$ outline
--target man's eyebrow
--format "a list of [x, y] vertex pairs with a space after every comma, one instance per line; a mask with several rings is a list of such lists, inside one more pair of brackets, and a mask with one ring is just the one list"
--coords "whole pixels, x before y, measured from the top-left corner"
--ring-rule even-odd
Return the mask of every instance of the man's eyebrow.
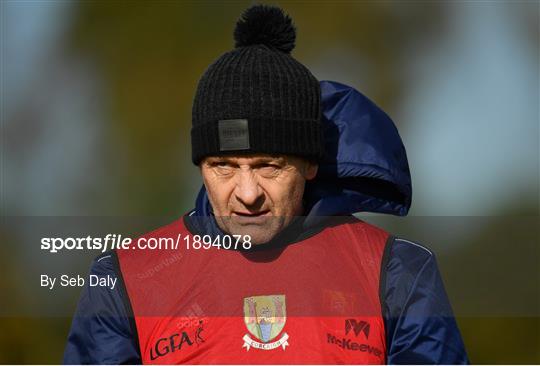
[[275, 163], [285, 163], [285, 159], [282, 157], [263, 157], [256, 161], [255, 164], [262, 163], [274, 162]]
[[232, 159], [225, 157], [211, 157], [206, 160], [210, 163], [219, 162], [225, 162], [232, 161]]

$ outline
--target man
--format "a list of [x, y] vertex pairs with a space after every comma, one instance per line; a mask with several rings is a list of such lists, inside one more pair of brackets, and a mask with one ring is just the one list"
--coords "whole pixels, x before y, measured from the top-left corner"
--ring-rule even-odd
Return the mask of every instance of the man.
[[378, 107], [352, 88], [333, 82], [318, 82], [308, 69], [290, 56], [295, 40], [295, 27], [279, 8], [257, 5], [246, 10], [235, 29], [236, 48], [222, 56], [208, 68], [200, 80], [193, 106], [192, 159], [200, 168], [204, 184], [194, 209], [181, 219], [142, 237], [146, 239], [172, 239], [181, 243], [175, 247], [159, 250], [120, 250], [97, 257], [90, 272], [99, 276], [117, 276], [121, 283], [114, 291], [85, 288], [79, 304], [65, 351], [64, 363], [230, 363], [234, 364], [289, 363], [355, 363], [467, 363], [467, 357], [432, 252], [416, 243], [395, 237], [352, 216], [353, 212], [366, 211], [405, 215], [410, 207], [411, 193], [410, 175], [403, 145], [391, 120]]

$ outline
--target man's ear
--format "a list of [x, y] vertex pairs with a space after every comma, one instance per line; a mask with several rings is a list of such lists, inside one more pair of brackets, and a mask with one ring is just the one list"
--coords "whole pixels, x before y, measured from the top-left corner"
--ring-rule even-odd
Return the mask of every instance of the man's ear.
[[306, 180], [311, 180], [315, 178], [317, 174], [318, 170], [318, 163], [310, 162], [308, 160], [305, 172], [305, 176], [304, 174]]

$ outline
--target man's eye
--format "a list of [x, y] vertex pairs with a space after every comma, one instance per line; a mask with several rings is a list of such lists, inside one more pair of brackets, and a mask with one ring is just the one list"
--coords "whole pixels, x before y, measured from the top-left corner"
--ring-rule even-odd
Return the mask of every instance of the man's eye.
[[261, 164], [258, 168], [258, 170], [261, 174], [266, 175], [270, 175], [274, 174], [279, 171], [280, 167], [276, 165], [272, 164]]
[[227, 162], [219, 161], [217, 162], [215, 162], [211, 163], [211, 166], [214, 167], [231, 167], [231, 164]]
[[217, 174], [222, 175], [228, 175], [232, 173], [233, 169], [233, 168], [230, 163], [224, 162], [217, 162], [213, 164], [212, 164]]

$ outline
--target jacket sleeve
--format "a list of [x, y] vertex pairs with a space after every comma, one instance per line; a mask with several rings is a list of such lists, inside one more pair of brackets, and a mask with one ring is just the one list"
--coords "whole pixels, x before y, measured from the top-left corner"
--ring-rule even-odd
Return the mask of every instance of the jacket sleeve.
[[106, 287], [98, 286], [90, 287], [87, 279], [73, 319], [64, 354], [64, 364], [141, 364], [137, 337], [132, 317], [128, 316], [130, 309], [124, 285], [118, 268], [118, 264], [115, 252], [107, 252], [96, 258], [91, 266], [89, 275], [93, 275], [101, 277], [110, 276], [117, 279], [116, 284], [112, 290]]
[[394, 238], [388, 243], [383, 264], [381, 283], [381, 298], [385, 322], [387, 346], [387, 364], [469, 364], [465, 348], [446, 293], [437, 265], [435, 257], [431, 251], [416, 243], [403, 239]]

